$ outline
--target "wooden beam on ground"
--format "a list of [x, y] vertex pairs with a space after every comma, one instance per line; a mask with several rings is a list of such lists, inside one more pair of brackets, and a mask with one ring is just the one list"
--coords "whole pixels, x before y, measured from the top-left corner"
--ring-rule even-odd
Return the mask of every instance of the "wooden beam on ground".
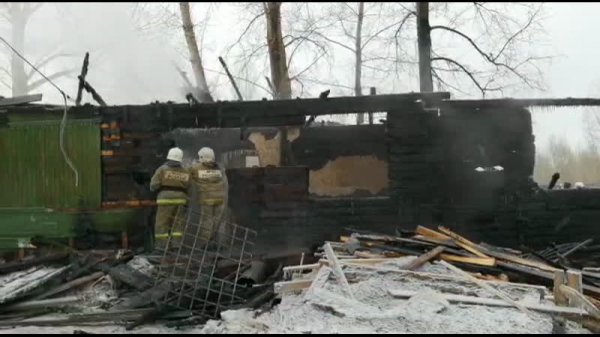
[[[436, 245], [428, 242], [424, 242], [411, 239], [391, 236], [375, 235], [359, 235], [361, 234], [353, 236], [358, 240], [361, 241], [374, 242], [379, 241], [383, 242], [402, 243], [407, 243], [421, 245], [430, 246], [434, 246]], [[341, 241], [346, 243], [349, 239], [349, 237], [345, 237], [343, 236]]]
[[452, 248], [461, 248], [450, 238], [446, 240], [442, 239], [420, 235], [417, 235], [411, 238], [414, 240], [419, 241], [423, 241], [431, 243], [440, 246], [444, 246]]
[[0, 274], [6, 274], [18, 271], [27, 269], [32, 267], [49, 263], [59, 262], [60, 261], [67, 258], [70, 254], [67, 252], [59, 252], [61, 253], [52, 254], [37, 258], [26, 261], [11, 262], [0, 265]]
[[[439, 274], [424, 272], [412, 271], [379, 266], [367, 265], [362, 265], [354, 263], [354, 261], [348, 261], [343, 264], [357, 268], [370, 270], [382, 273], [387, 273], [398, 274], [417, 278], [430, 279], [451, 280], [456, 282], [465, 283], [473, 283], [457, 275]], [[541, 291], [545, 291], [548, 289], [544, 286], [519, 283], [512, 283], [511, 281], [510, 285], [517, 288], [534, 289]], [[506, 285], [506, 282], [502, 281], [482, 281], [494, 285]]]
[[379, 254], [374, 254], [366, 252], [358, 252], [358, 251], [354, 253], [354, 256], [359, 259], [365, 259], [382, 258], [387, 258], [383, 255]]
[[530, 314], [530, 312], [522, 305], [512, 300], [509, 296], [485, 283], [485, 282], [474, 277], [460, 269], [442, 260], [440, 263], [451, 270], [478, 285], [484, 289], [499, 297], [505, 301], [511, 304], [523, 312], [523, 313]]
[[36, 296], [36, 300], [43, 300], [50, 297], [54, 296], [68, 290], [81, 286], [96, 280], [104, 276], [104, 272], [97, 272], [97, 273], [68, 282], [37, 297]]
[[[520, 265], [497, 260], [496, 262], [498, 266], [504, 268], [544, 279], [551, 285], [554, 280], [554, 272], [552, 273], [532, 268], [527, 267]], [[600, 288], [584, 284], [583, 286], [584, 294], [593, 296], [600, 297]], [[555, 271], [559, 269], [555, 269]]]
[[512, 255], [495, 251], [489, 250], [479, 246], [480, 247], [475, 247], [483, 253], [491, 257], [501, 260], [509, 261], [518, 264], [525, 266], [533, 267], [545, 271], [549, 272], [554, 273], [557, 269], [547, 265], [547, 264], [535, 261], [522, 258]]
[[452, 241], [452, 238], [443, 234], [437, 232], [428, 228], [422, 226], [418, 226], [415, 232], [416, 233], [423, 236], [430, 237], [442, 240], [448, 240]]
[[39, 300], [31, 301], [20, 303], [15, 304], [2, 309], [4, 311], [19, 311], [37, 309], [43, 308], [58, 307], [68, 305], [82, 301], [78, 296], [70, 296], [68, 297], [53, 299]]
[[591, 316], [597, 319], [600, 319], [600, 310], [583, 295], [583, 294], [569, 286], [562, 285], [559, 286], [559, 290], [569, 301], [572, 307], [580, 308], [584, 310]]
[[298, 271], [311, 270], [317, 269], [321, 267], [321, 264], [312, 264], [308, 265], [290, 266], [283, 268], [283, 272], [286, 273]]
[[[489, 306], [494, 307], [505, 307], [512, 308], [514, 305], [503, 300], [493, 299], [451, 294], [441, 294], [442, 298], [446, 299], [449, 303], [458, 303]], [[581, 309], [575, 308], [552, 306], [542, 305], [538, 304], [520, 303], [523, 308], [535, 311], [552, 314], [586, 315], [586, 311]], [[388, 293], [392, 296], [398, 298], [410, 298], [418, 294], [418, 292], [401, 290], [388, 290]]]
[[441, 246], [439, 246], [420, 256], [405, 267], [404, 269], [409, 270], [413, 270], [418, 268], [424, 264], [435, 258], [442, 253], [445, 249], [445, 247]]
[[274, 288], [275, 293], [277, 294], [281, 294], [296, 291], [302, 290], [310, 287], [313, 282], [312, 278], [307, 280], [301, 280], [282, 282], [275, 283]]
[[566, 281], [566, 279], [565, 274], [563, 270], [557, 270], [554, 274], [554, 280], [553, 289], [554, 301], [557, 306], [567, 306], [568, 302], [566, 296], [561, 292], [560, 291], [560, 286], [564, 285]]
[[439, 226], [438, 229], [441, 232], [455, 240], [457, 243], [461, 243], [468, 246], [473, 247], [477, 247], [478, 245], [463, 237], [457, 234], [442, 226]]
[[479, 257], [484, 258], [490, 258], [490, 257], [482, 253], [478, 250], [472, 247], [460, 242], [456, 242], [457, 245], [462, 248], [466, 250]]
[[585, 241], [572, 248], [572, 249], [562, 255], [563, 258], [565, 258], [576, 251], [588, 245], [594, 241], [593, 239], [589, 239]]
[[465, 257], [447, 254], [441, 254], [441, 259], [446, 261], [459, 262], [471, 264], [484, 266], [488, 266], [492, 267], [496, 265], [496, 261], [494, 258], [472, 257]]
[[577, 271], [571, 270], [567, 270], [566, 276], [567, 278], [567, 285], [572, 288], [581, 293], [583, 293], [583, 280], [582, 273]]
[[347, 280], [337, 258], [330, 244], [325, 244], [324, 249], [326, 255], [332, 269], [338, 280], [342, 286], [347, 296], [351, 298], [355, 298], [354, 297], [350, 288]]

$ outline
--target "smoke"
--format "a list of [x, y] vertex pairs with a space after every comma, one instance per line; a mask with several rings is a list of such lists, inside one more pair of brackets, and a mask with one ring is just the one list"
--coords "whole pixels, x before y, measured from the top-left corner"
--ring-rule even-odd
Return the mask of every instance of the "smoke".
[[[34, 64], [58, 51], [69, 56], [56, 59], [41, 69], [47, 75], [66, 69], [74, 69], [73, 73], [66, 77], [59, 78], [54, 81], [72, 97], [76, 97], [77, 79], [86, 52], [90, 51], [90, 62], [87, 79], [108, 104], [147, 104], [153, 101], [186, 101], [179, 89], [183, 84], [173, 65], [175, 60], [180, 61], [183, 57], [175, 52], [168, 43], [145, 35], [136, 26], [130, 14], [132, 3], [45, 3], [32, 17], [27, 26], [25, 54]], [[44, 94], [44, 103], [61, 104], [61, 96], [47, 84], [34, 91]], [[3, 36], [10, 36], [10, 27], [3, 27], [2, 32]], [[84, 102], [92, 102], [90, 95], [84, 93]]]

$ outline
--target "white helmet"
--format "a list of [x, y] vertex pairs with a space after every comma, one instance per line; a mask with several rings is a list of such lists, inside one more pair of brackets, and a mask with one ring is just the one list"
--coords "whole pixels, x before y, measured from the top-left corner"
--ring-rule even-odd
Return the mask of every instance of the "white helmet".
[[199, 163], [211, 163], [215, 162], [215, 156], [214, 152], [211, 148], [205, 147], [198, 152]]
[[173, 160], [171, 161], [181, 162], [183, 158], [183, 152], [180, 148], [176, 147], [170, 149], [167, 156], [167, 160]]

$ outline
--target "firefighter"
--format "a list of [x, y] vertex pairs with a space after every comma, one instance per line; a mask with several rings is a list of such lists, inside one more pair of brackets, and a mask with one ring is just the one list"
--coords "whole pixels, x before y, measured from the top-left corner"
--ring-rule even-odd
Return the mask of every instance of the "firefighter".
[[[211, 148], [205, 147], [198, 152], [198, 161], [191, 166], [191, 173], [197, 186], [199, 209], [202, 216], [202, 229], [200, 234], [203, 239], [209, 241], [212, 237], [213, 233], [218, 231], [215, 225], [221, 223], [227, 205], [225, 205], [225, 187], [223, 174], [215, 160], [215, 156], [214, 152]], [[225, 231], [224, 225], [219, 231]]]
[[188, 192], [191, 182], [191, 176], [188, 170], [182, 167], [183, 151], [177, 147], [169, 150], [167, 157], [167, 162], [157, 169], [151, 180], [150, 189], [154, 192], [158, 192], [157, 201], [157, 211], [155, 225], [155, 244], [165, 248], [165, 243], [174, 227], [181, 229], [178, 226], [185, 215], [185, 205], [187, 204]]

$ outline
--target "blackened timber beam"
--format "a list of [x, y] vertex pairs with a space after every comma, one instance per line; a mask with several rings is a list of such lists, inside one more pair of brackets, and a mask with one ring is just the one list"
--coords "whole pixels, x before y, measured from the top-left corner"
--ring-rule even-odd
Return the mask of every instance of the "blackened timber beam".
[[[302, 117], [302, 124], [305, 116], [333, 115], [397, 110], [421, 100], [429, 102], [433, 102], [449, 98], [450, 94], [446, 92], [421, 94], [417, 93], [352, 97], [335, 97], [324, 99], [303, 99], [235, 102], [231, 101], [199, 104], [194, 106], [187, 104], [157, 104], [142, 106], [126, 106], [132, 114], [136, 110], [145, 110], [151, 107], [156, 110], [160, 110], [161, 114], [168, 113], [172, 122], [172, 127], [237, 127], [242, 126], [242, 119], [246, 118], [247, 126], [264, 126], [285, 125], [291, 118]], [[124, 106], [112, 106], [108, 107], [97, 108], [101, 115], [115, 115], [122, 114]], [[90, 107], [76, 107], [71, 109], [69, 113], [76, 114], [85, 111]]]
[[491, 109], [495, 108], [502, 109], [520, 108], [539, 107], [573, 107], [596, 106], [600, 106], [600, 98], [568, 98], [546, 99], [517, 99], [507, 98], [505, 99], [468, 100], [449, 100], [440, 102], [434, 106], [442, 109], [446, 108], [463, 109]]

